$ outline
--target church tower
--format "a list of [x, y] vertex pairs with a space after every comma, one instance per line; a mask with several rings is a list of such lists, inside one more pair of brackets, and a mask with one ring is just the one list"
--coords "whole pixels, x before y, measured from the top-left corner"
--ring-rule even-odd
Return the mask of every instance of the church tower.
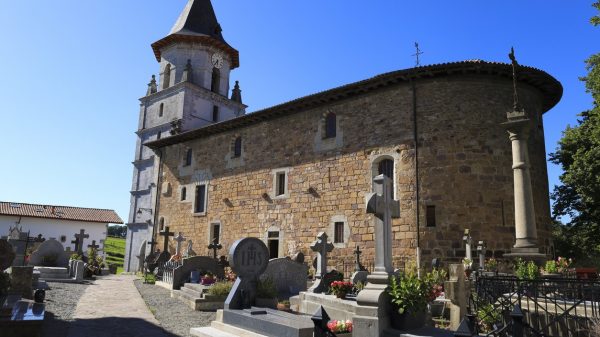
[[160, 75], [158, 81], [153, 74], [145, 96], [140, 99], [140, 110], [134, 166], [125, 260], [125, 271], [136, 271], [141, 267], [138, 261], [150, 252], [145, 242], [150, 242], [154, 226], [160, 226], [162, 219], [155, 219], [155, 209], [158, 175], [158, 159], [153, 151], [143, 145], [148, 142], [217, 123], [243, 115], [246, 107], [242, 102], [241, 91], [237, 82], [229, 97], [230, 72], [239, 66], [239, 53], [225, 41], [210, 0], [189, 0], [186, 6], [168, 35], [152, 44], [153, 53], [160, 65]]

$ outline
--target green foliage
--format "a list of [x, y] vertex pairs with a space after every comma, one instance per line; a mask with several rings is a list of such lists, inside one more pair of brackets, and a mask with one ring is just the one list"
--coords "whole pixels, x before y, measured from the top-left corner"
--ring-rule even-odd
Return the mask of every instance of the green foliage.
[[257, 292], [256, 296], [260, 298], [276, 298], [277, 296], [277, 290], [273, 280], [269, 277], [264, 279], [259, 280], [259, 281], [257, 285]]
[[430, 298], [432, 286], [431, 278], [426, 276], [423, 279], [419, 279], [415, 271], [409, 271], [395, 276], [391, 276], [389, 282], [389, 286], [387, 291], [391, 298], [391, 301], [400, 315], [406, 312], [414, 314], [424, 311]]
[[70, 260], [83, 261], [83, 257], [76, 253], [75, 253], [70, 256]]
[[550, 274], [554, 274], [558, 273], [558, 269], [556, 261], [552, 260], [548, 260], [545, 264], [544, 269], [545, 272]]
[[[597, 239], [600, 235], [600, 53], [592, 56], [586, 60], [587, 75], [580, 79], [585, 82], [586, 90], [593, 97], [593, 105], [591, 109], [580, 114], [580, 119], [575, 127], [568, 126], [564, 132], [556, 151], [550, 155], [550, 160], [554, 163], [561, 166], [564, 173], [560, 176], [561, 186], [555, 186], [552, 196], [554, 216], [558, 218], [567, 216], [572, 220], [563, 228], [558, 227], [554, 229], [555, 246], [558, 254], [573, 257], [582, 264], [597, 262], [600, 258], [600, 243]], [[592, 24], [600, 25], [600, 16], [596, 15], [591, 20]], [[600, 12], [600, 1], [596, 1], [593, 5]]]
[[532, 261], [527, 262], [519, 258], [515, 264], [515, 274], [519, 280], [534, 280], [539, 278], [540, 274], [539, 267]]
[[233, 286], [233, 283], [228, 281], [219, 281], [221, 282], [217, 282], [210, 286], [208, 293], [211, 295], [224, 297], [228, 295], [231, 290]]
[[[125, 247], [125, 239], [112, 237], [108, 237], [104, 243], [104, 250], [106, 257], [106, 263], [113, 264], [117, 265], [118, 269], [122, 271], [124, 263]], [[116, 273], [119, 274], [119, 271]]]
[[8, 273], [4, 272], [0, 272], [0, 296], [1, 296], [7, 293], [10, 287], [10, 276]]
[[156, 278], [154, 274], [150, 273], [144, 275], [144, 282], [148, 284], [155, 284], [156, 280]]
[[477, 311], [477, 317], [479, 325], [482, 331], [481, 332], [487, 333], [493, 331], [493, 324], [500, 323], [501, 321], [501, 312], [494, 308], [493, 304], [483, 304], [485, 305], [480, 305]]
[[111, 225], [113, 226], [108, 226], [107, 235], [110, 237], [125, 238], [127, 234], [127, 226], [115, 225]]

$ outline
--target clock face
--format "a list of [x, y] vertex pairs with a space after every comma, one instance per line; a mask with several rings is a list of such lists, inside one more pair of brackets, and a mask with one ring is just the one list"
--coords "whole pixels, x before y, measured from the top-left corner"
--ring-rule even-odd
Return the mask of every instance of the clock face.
[[212, 55], [212, 57], [211, 61], [213, 66], [219, 69], [223, 66], [224, 61], [223, 59], [223, 55], [219, 53], [216, 53]]

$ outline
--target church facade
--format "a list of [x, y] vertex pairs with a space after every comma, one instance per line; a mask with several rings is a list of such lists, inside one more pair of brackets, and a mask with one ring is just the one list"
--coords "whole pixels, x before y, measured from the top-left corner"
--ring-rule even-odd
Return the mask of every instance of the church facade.
[[[502, 124], [513, 105], [512, 67], [508, 64], [473, 60], [412, 68], [388, 73], [261, 110], [144, 143], [155, 154], [156, 190], [155, 222], [193, 240], [196, 253], [209, 255], [207, 245], [215, 240], [224, 245], [223, 256], [236, 239], [251, 236], [265, 240], [272, 257], [289, 256], [299, 252], [312, 256], [309, 246], [319, 232], [326, 232], [336, 248], [332, 253], [332, 266], [353, 261], [352, 251], [359, 245], [365, 260], [374, 256], [373, 217], [366, 212], [365, 196], [372, 191], [372, 178], [383, 173], [393, 181], [393, 197], [400, 201], [400, 217], [393, 220], [393, 262], [396, 267], [416, 258], [417, 246], [421, 251], [421, 261], [425, 263], [435, 257], [454, 262], [465, 256], [462, 240], [464, 229], [470, 229], [473, 240], [485, 240], [490, 254], [500, 256], [511, 249], [515, 242], [512, 157], [510, 140]], [[562, 88], [559, 82], [541, 70], [520, 65], [518, 81], [519, 97], [530, 119], [528, 144], [535, 213], [540, 248], [550, 250], [550, 212], [543, 124], [543, 115], [561, 99]], [[209, 52], [220, 54], [229, 67], [237, 61], [218, 48]]]

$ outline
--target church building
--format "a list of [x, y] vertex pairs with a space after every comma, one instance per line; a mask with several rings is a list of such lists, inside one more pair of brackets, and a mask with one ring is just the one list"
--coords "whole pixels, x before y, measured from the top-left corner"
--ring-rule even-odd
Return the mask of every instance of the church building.
[[[269, 246], [271, 258], [289, 256], [299, 252], [312, 256], [309, 246], [320, 232], [325, 231], [335, 246], [330, 266], [351, 263], [356, 245], [363, 250], [363, 260], [371, 260], [374, 254], [373, 215], [366, 213], [365, 196], [372, 191], [373, 177], [383, 174], [393, 181], [393, 198], [400, 201], [400, 217], [392, 220], [394, 267], [415, 259], [418, 246], [424, 264], [435, 258], [456, 262], [466, 256], [462, 238], [465, 229], [470, 229], [473, 239], [486, 241], [489, 255], [500, 256], [515, 245], [513, 176], [511, 142], [503, 125], [513, 107], [513, 75], [511, 64], [473, 60], [424, 66], [394, 71], [247, 114], [236, 85], [229, 100], [226, 96], [230, 71], [238, 65], [238, 53], [223, 40], [209, 0], [190, 0], [171, 36], [152, 45], [161, 64], [161, 85], [142, 99], [141, 123], [154, 121], [140, 128], [139, 149], [153, 161], [146, 164], [156, 179], [146, 181], [154, 199], [155, 234], [165, 226], [193, 241], [196, 253], [208, 255], [207, 245], [215, 240], [224, 245], [220, 255], [226, 255], [232, 243], [243, 237], [259, 237]], [[544, 252], [551, 249], [549, 197], [543, 122], [543, 114], [557, 104], [562, 95], [562, 85], [545, 71], [525, 66], [518, 66], [518, 95], [530, 121], [528, 142], [531, 180], [539, 244]], [[183, 119], [181, 129], [157, 122], [169, 110], [169, 118]], [[227, 114], [221, 119], [210, 119], [212, 105]], [[188, 118], [196, 114], [212, 121], [202, 125]], [[163, 131], [163, 137], [147, 137], [146, 128]], [[194, 98], [176, 100], [177, 95]], [[165, 88], [165, 77], [171, 84]]]

